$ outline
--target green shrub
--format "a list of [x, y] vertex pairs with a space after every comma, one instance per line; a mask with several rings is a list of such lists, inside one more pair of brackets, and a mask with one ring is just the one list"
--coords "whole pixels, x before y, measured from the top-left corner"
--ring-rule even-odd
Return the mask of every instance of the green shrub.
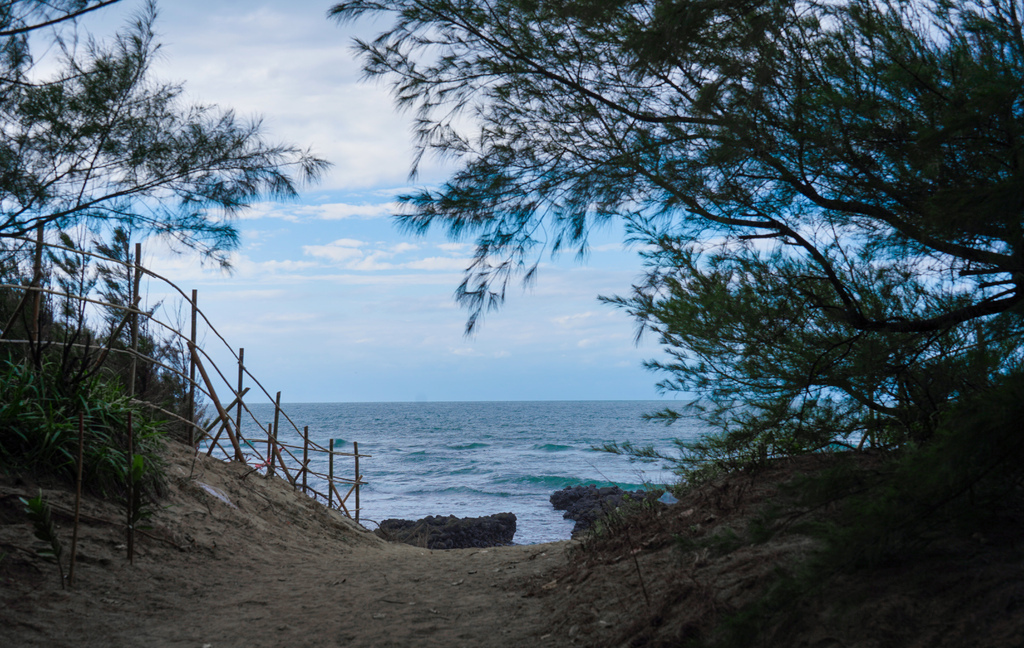
[[159, 425], [146, 418], [145, 414], [133, 407], [119, 385], [96, 376], [77, 382], [65, 382], [55, 364], [44, 363], [38, 371], [26, 363], [0, 362], [0, 465], [6, 468], [54, 476], [70, 483], [74, 481], [78, 438], [78, 413], [83, 413], [85, 432], [83, 482], [86, 487], [105, 494], [122, 493], [128, 468], [126, 455], [128, 411], [134, 412], [136, 453], [147, 456], [143, 480], [153, 488], [159, 483], [159, 465], [154, 454], [162, 434]]

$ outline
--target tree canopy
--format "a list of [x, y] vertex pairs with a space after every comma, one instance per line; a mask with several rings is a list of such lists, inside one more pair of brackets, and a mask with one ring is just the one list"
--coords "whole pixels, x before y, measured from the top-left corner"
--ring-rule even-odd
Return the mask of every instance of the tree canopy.
[[116, 4], [119, 0], [13, 0], [0, 3], [0, 323], [0, 462], [63, 471], [70, 466], [73, 418], [84, 409], [86, 418], [110, 416], [96, 423], [98, 455], [123, 451], [110, 441], [123, 432], [126, 415], [142, 401], [166, 413], [198, 422], [203, 413], [188, 396], [188, 354], [180, 341], [130, 317], [130, 312], [152, 313], [156, 306], [144, 307], [137, 297], [140, 277], [131, 245], [156, 234], [175, 248], [196, 253], [204, 260], [226, 265], [239, 239], [232, 218], [257, 200], [296, 196], [300, 183], [316, 180], [328, 164], [305, 149], [267, 141], [259, 120], [238, 118], [233, 111], [186, 102], [181, 85], [155, 80], [151, 67], [160, 50], [154, 35], [156, 3], [148, 0], [111, 38], [94, 38], [77, 19]]
[[[222, 263], [238, 239], [230, 217], [262, 197], [293, 197], [297, 181], [315, 179], [327, 163], [292, 145], [273, 144], [264, 139], [259, 121], [240, 119], [229, 110], [184, 103], [180, 85], [155, 81], [149, 71], [158, 47], [152, 30], [157, 11], [151, 1], [110, 41], [67, 39], [59, 28], [74, 24], [74, 18], [114, 2], [16, 0], [2, 5], [0, 19], [0, 237], [22, 236], [40, 225], [64, 229], [80, 224], [161, 234]], [[39, 73], [30, 46], [42, 42], [63, 54], [60, 69], [54, 74]]]
[[758, 0], [354, 0], [336, 5], [329, 13], [340, 21], [391, 15], [395, 22], [372, 41], [357, 41], [367, 76], [391, 81], [397, 105], [416, 111], [419, 151], [455, 158], [460, 166], [442, 186], [405, 196], [399, 223], [413, 232], [439, 228], [455, 239], [474, 238], [477, 252], [456, 297], [470, 309], [469, 329], [483, 312], [500, 304], [510, 280], [533, 277], [541, 249], [586, 249], [588, 233], [600, 222], [622, 218], [647, 263], [647, 277], [629, 295], [611, 298], [659, 336], [670, 358], [650, 365], [667, 372], [664, 390], [698, 393], [712, 400], [711, 419], [747, 433], [760, 452], [812, 449], [835, 442], [888, 444], [929, 437], [944, 406], [1020, 368], [1021, 305], [1024, 301], [1024, 38], [1021, 3], [1008, 0]]

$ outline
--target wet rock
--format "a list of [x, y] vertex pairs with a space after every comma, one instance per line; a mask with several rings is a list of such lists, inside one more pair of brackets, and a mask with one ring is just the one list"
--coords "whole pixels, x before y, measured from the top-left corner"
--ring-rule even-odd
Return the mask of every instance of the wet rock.
[[506, 512], [483, 517], [469, 518], [460, 518], [453, 516], [428, 516], [419, 520], [386, 519], [381, 522], [375, 533], [384, 539], [432, 549], [481, 548], [512, 544], [516, 528], [517, 519], [514, 513]]
[[664, 491], [659, 489], [648, 491], [638, 490], [630, 492], [616, 486], [599, 488], [594, 484], [569, 487], [557, 491], [550, 496], [550, 500], [555, 510], [565, 510], [563, 518], [574, 520], [576, 524], [571, 534], [574, 538], [591, 528], [595, 522], [620, 506], [628, 496], [632, 500], [641, 500], [647, 498], [656, 500]]

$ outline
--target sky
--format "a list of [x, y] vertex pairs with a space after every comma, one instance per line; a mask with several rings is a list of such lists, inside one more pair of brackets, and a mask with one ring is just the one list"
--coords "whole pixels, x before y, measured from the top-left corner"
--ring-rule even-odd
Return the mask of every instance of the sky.
[[[269, 139], [308, 147], [334, 164], [318, 185], [304, 188], [296, 202], [258, 204], [236, 222], [242, 238], [230, 274], [202, 265], [195, 258], [170, 255], [150, 246], [144, 249], [145, 264], [187, 290], [198, 289], [200, 309], [233, 347], [245, 347], [246, 366], [272, 391], [281, 390], [284, 402], [536, 400], [642, 400], [659, 398], [656, 375], [641, 365], [661, 352], [652, 336], [635, 343], [635, 324], [626, 313], [598, 302], [598, 295], [627, 294], [643, 272], [638, 254], [622, 245], [621, 231], [598, 231], [588, 256], [582, 263], [572, 253], [543, 258], [538, 279], [529, 289], [513, 288], [502, 310], [489, 314], [471, 338], [464, 333], [467, 314], [452, 298], [473, 247], [434, 235], [421, 237], [400, 232], [390, 220], [396, 194], [441, 182], [453, 167], [427, 159], [414, 183], [408, 176], [414, 153], [409, 115], [396, 112], [386, 86], [362, 80], [361, 67], [352, 50], [352, 37], [373, 35], [373, 24], [340, 25], [326, 18], [330, 0], [163, 0], [157, 25], [162, 51], [153, 75], [160, 80], [182, 82], [189, 101], [233, 109], [241, 116], [261, 118]], [[142, 5], [142, 0], [125, 0], [84, 20], [82, 26], [98, 36], [109, 33]], [[161, 298], [161, 287], [150, 285], [150, 301]], [[227, 359], [211, 350], [223, 368]]]

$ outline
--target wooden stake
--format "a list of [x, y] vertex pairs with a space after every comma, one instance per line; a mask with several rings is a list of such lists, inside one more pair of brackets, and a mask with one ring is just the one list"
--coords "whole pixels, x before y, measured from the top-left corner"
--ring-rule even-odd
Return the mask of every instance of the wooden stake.
[[275, 448], [275, 439], [273, 431], [273, 424], [268, 422], [268, 432], [267, 430], [268, 438], [268, 460], [267, 477], [273, 477], [275, 470], [275, 463], [276, 459], [274, 450]]
[[[278, 443], [280, 425], [279, 424], [281, 408], [280, 406], [281, 398], [281, 393], [279, 390], [276, 394], [275, 405], [275, 409], [273, 429], [275, 448]], [[283, 467], [283, 460], [282, 465]]]
[[132, 468], [134, 448], [133, 419], [133, 414], [129, 410], [128, 415], [128, 446], [127, 503], [127, 549], [129, 562], [133, 565], [134, 551], [134, 523], [133, 519], [134, 487], [132, 476]]
[[329, 486], [328, 491], [329, 500], [328, 505], [329, 508], [333, 508], [334, 471], [334, 447], [335, 439], [331, 438], [329, 441], [329, 473], [328, 482]]
[[309, 442], [308, 426], [305, 426], [303, 436], [304, 440], [303, 449], [302, 485], [303, 494], [307, 493], [308, 458]]
[[331, 483], [330, 487], [338, 498], [340, 506], [344, 511], [348, 517], [352, 518], [352, 515], [345, 504], [345, 500], [343, 499], [333, 483]]
[[[34, 260], [32, 287], [37, 288], [41, 287], [42, 274], [43, 238], [44, 230], [41, 222], [37, 228], [37, 236]], [[39, 336], [39, 319], [41, 307], [42, 292], [38, 290], [35, 293], [32, 318], [30, 324], [30, 340], [34, 343], [38, 342]]]
[[[238, 384], [236, 393], [237, 395], [236, 400], [237, 404], [236, 409], [236, 417], [235, 422], [239, 435], [241, 435], [241, 424], [243, 404], [242, 398], [244, 394], [243, 388], [244, 372], [244, 348], [239, 348], [238, 373]], [[227, 409], [231, 410], [231, 404]]]
[[190, 348], [193, 352], [197, 368], [203, 378], [209, 392], [210, 397], [217, 410], [219, 417], [225, 424], [225, 428], [235, 451], [235, 459], [240, 462], [245, 463], [245, 459], [240, 447], [236, 436], [231, 428], [232, 421], [218, 399], [212, 383], [206, 371], [204, 366], [195, 350], [195, 344], [189, 343]]
[[[191, 422], [195, 423], [195, 398], [196, 380], [195, 347], [197, 340], [197, 290], [193, 288], [191, 303], [191, 332], [190, 341], [191, 345], [189, 379], [188, 418]], [[189, 427], [189, 440], [191, 447], [195, 448], [197, 441], [195, 437], [195, 425]]]
[[296, 481], [292, 477], [280, 453], [280, 450], [277, 444], [274, 445], [274, 451], [280, 463], [281, 468], [290, 484], [296, 489]]
[[139, 326], [140, 285], [141, 277], [141, 243], [135, 243], [135, 259], [134, 272], [129, 261], [129, 277], [132, 284], [131, 307], [131, 333], [132, 355], [129, 386], [129, 397], [133, 397], [135, 393], [135, 386], [138, 360]]
[[82, 412], [79, 412], [78, 419], [79, 437], [77, 463], [76, 490], [75, 511], [72, 542], [68, 578], [68, 586], [73, 587], [77, 552], [77, 544], [79, 529], [82, 485], [84, 443], [84, 417]]
[[[212, 438], [212, 441], [207, 453], [208, 456], [212, 456], [213, 447], [219, 440], [225, 428], [223, 421], [219, 421], [220, 427], [217, 432], [216, 436], [210, 436], [213, 429], [218, 425], [218, 421], [215, 421], [208, 430], [204, 430], [206, 436]], [[231, 409], [240, 401], [240, 397], [244, 397], [250, 388], [245, 388], [241, 393], [239, 397], [237, 397], [229, 404], [225, 408], [226, 411]]]
[[353, 442], [353, 446], [355, 469], [355, 475], [356, 479], [355, 488], [355, 520], [358, 524], [360, 513], [360, 491], [359, 484], [361, 477], [359, 470], [359, 457], [358, 442]]

